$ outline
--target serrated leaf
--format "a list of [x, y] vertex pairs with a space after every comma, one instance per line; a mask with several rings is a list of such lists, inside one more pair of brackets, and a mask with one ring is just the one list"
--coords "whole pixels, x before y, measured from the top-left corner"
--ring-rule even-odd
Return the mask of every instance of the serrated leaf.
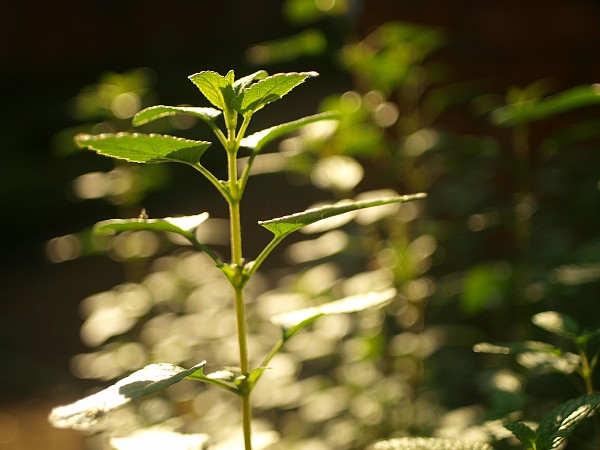
[[93, 231], [99, 234], [111, 234], [129, 231], [133, 231], [146, 230], [160, 232], [171, 232], [179, 234], [187, 238], [190, 236], [190, 232], [196, 228], [202, 223], [208, 219], [209, 213], [205, 212], [197, 215], [177, 217], [169, 217], [157, 219], [136, 218], [134, 219], [113, 219], [100, 222], [95, 225]]
[[352, 313], [372, 308], [382, 307], [390, 303], [396, 294], [396, 289], [390, 289], [380, 292], [372, 292], [351, 296], [335, 301], [314, 307], [279, 314], [271, 318], [272, 323], [281, 328], [284, 332], [284, 340], [288, 339], [299, 331], [311, 324], [317, 319], [325, 315]]
[[288, 93], [295, 87], [303, 82], [308, 78], [318, 76], [318, 72], [302, 72], [300, 73], [293, 72], [289, 73], [281, 73], [273, 75], [263, 79], [252, 85], [245, 90], [237, 97], [235, 107], [241, 114], [254, 113], [268, 104], [279, 99]]
[[211, 104], [223, 111], [229, 109], [234, 97], [234, 93], [232, 83], [233, 73], [231, 70], [225, 77], [213, 71], [203, 71], [187, 77], [192, 81]]
[[125, 437], [114, 437], [110, 438], [110, 443], [113, 448], [117, 450], [161, 449], [178, 450], [204, 450], [209, 448], [210, 438], [207, 434], [184, 434], [164, 429], [145, 429], [134, 433]]
[[526, 450], [535, 450], [535, 443], [536, 435], [535, 431], [525, 424], [520, 422], [511, 422], [504, 425], [505, 428], [507, 429], [525, 446]]
[[235, 81], [233, 85], [234, 91], [238, 96], [241, 93], [254, 81], [258, 79], [262, 79], [268, 76], [268, 73], [264, 70], [260, 70], [241, 78]]
[[107, 413], [136, 399], [165, 388], [178, 382], [202, 368], [207, 362], [202, 362], [189, 369], [185, 369], [175, 365], [165, 363], [151, 364], [137, 371], [106, 389], [71, 404], [54, 408], [50, 414], [49, 421], [56, 428], [87, 429], [99, 422]]
[[308, 225], [324, 219], [360, 209], [396, 203], [402, 203], [419, 199], [425, 198], [427, 194], [421, 193], [416, 194], [382, 198], [373, 200], [355, 201], [346, 201], [338, 203], [334, 205], [328, 205], [317, 208], [313, 208], [306, 211], [269, 220], [259, 222], [259, 224], [273, 233], [276, 237], [283, 237]]
[[489, 444], [481, 442], [474, 442], [459, 440], [439, 438], [407, 437], [402, 438], [397, 438], [378, 442], [372, 447], [376, 450], [494, 450]]
[[575, 109], [600, 103], [600, 85], [594, 83], [594, 85], [574, 87], [541, 100], [532, 100], [513, 104], [500, 108], [492, 113], [491, 119], [495, 124], [503, 126], [511, 126], [524, 124], [554, 116], [555, 115]]
[[241, 146], [247, 148], [254, 150], [257, 152], [261, 150], [264, 146], [273, 140], [298, 129], [308, 124], [319, 121], [328, 120], [336, 120], [339, 118], [339, 114], [332, 112], [327, 112], [301, 118], [297, 120], [274, 126], [260, 131], [246, 137], [241, 142]]
[[188, 115], [196, 117], [206, 122], [212, 122], [223, 113], [215, 108], [201, 107], [171, 106], [157, 105], [141, 110], [133, 117], [132, 122], [134, 126], [139, 126], [158, 119], [161, 118], [178, 114]]
[[138, 163], [180, 162], [193, 165], [197, 164], [201, 156], [211, 144], [210, 142], [190, 140], [167, 135], [153, 134], [127, 133], [123, 132], [115, 134], [102, 134], [98, 135], [80, 134], [75, 137], [76, 143], [82, 148], [86, 147], [103, 155]]
[[552, 450], [557, 448], [564, 443], [578, 425], [584, 420], [600, 410], [600, 394], [593, 394], [591, 395], [581, 396], [570, 400], [560, 405], [551, 411], [541, 422], [536, 432], [536, 450]]
[[577, 338], [580, 328], [580, 326], [574, 318], [568, 315], [554, 311], [546, 311], [534, 315], [531, 320], [537, 326], [549, 332], [562, 337], [573, 340]]

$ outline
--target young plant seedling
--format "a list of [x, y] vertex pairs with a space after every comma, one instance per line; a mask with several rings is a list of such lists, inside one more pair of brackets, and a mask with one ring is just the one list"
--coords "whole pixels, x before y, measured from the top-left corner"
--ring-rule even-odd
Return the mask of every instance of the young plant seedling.
[[[246, 132], [254, 114], [269, 104], [278, 100], [309, 78], [317, 76], [315, 72], [269, 74], [262, 70], [236, 80], [232, 70], [224, 76], [212, 71], [199, 72], [189, 77], [213, 107], [183, 107], [159, 105], [142, 110], [132, 120], [136, 126], [167, 116], [181, 114], [194, 116], [209, 126], [227, 155], [227, 180], [221, 180], [201, 164], [200, 159], [212, 143], [159, 134], [124, 133], [95, 135], [83, 134], [75, 138], [78, 145], [117, 159], [146, 164], [176, 162], [188, 165], [206, 177], [227, 203], [229, 212], [231, 259], [226, 263], [210, 248], [198, 240], [194, 231], [208, 217], [207, 213], [186, 217], [149, 219], [145, 214], [133, 219], [104, 221], [95, 226], [96, 233], [114, 233], [139, 230], [177, 233], [186, 239], [199, 251], [205, 252], [222, 272], [231, 285], [237, 329], [237, 341], [239, 352], [239, 369], [226, 369], [204, 374], [205, 361], [187, 369], [170, 364], [151, 364], [98, 393], [72, 404], [55, 408], [50, 415], [50, 423], [57, 427], [83, 429], [91, 427], [108, 412], [133, 400], [187, 379], [208, 383], [237, 395], [240, 399], [245, 450], [252, 450], [251, 420], [252, 416], [251, 397], [253, 389], [271, 360], [290, 338], [322, 316], [349, 313], [384, 306], [393, 300], [396, 292], [392, 289], [348, 297], [326, 304], [273, 317], [271, 321], [281, 329], [281, 336], [258, 367], [250, 367], [247, 341], [244, 287], [272, 251], [288, 235], [310, 224], [335, 216], [360, 209], [395, 203], [400, 203], [423, 198], [425, 194], [398, 196], [365, 201], [348, 201], [259, 222], [265, 228], [273, 234], [272, 239], [252, 261], [243, 256], [240, 206], [253, 163], [266, 144], [315, 121], [336, 120], [336, 113], [331, 112], [313, 115], [271, 127], [247, 136]], [[243, 147], [251, 152], [245, 167], [238, 172], [238, 151]], [[216, 121], [223, 118], [221, 127]]]

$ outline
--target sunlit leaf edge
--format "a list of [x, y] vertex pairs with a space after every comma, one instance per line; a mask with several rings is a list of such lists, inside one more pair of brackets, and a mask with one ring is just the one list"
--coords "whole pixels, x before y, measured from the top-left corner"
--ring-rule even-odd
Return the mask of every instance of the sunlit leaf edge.
[[339, 117], [339, 113], [331, 111], [305, 117], [289, 122], [277, 125], [257, 132], [242, 139], [241, 143], [241, 147], [259, 151], [267, 144], [273, 140], [313, 122], [328, 120], [337, 120]]
[[254, 113], [270, 103], [280, 99], [308, 78], [316, 77], [320, 74], [314, 71], [298, 72], [276, 73], [260, 80], [250, 86], [237, 96], [234, 107], [242, 114]]
[[[120, 132], [120, 133], [108, 133], [96, 135], [82, 134], [75, 136], [75, 142], [82, 148], [88, 148], [102, 155], [137, 163], [181, 162], [187, 164], [197, 164], [203, 153], [210, 147], [211, 143], [206, 141], [196, 141], [168, 135]], [[171, 145], [173, 149], [162, 150], [162, 154], [156, 150], [158, 144], [165, 145]], [[176, 154], [181, 151], [191, 152], [186, 159]], [[143, 146], [141, 150], [136, 147]]]
[[201, 369], [207, 363], [203, 361], [189, 369], [185, 369], [176, 365], [165, 363], [150, 364], [126, 377], [109, 387], [97, 393], [77, 401], [71, 404], [57, 407], [52, 410], [48, 419], [51, 425], [58, 428], [87, 429], [95, 425], [109, 412], [134, 400], [170, 386]]
[[553, 450], [562, 444], [582, 421], [600, 411], [600, 393], [580, 396], [569, 400], [559, 405], [551, 411], [542, 419], [536, 432], [536, 440], [537, 448], [543, 450]]
[[161, 232], [173, 232], [186, 236], [193, 230], [209, 218], [209, 214], [205, 212], [200, 214], [191, 216], [169, 217], [154, 219], [137, 218], [129, 219], [111, 219], [99, 222], [93, 228], [94, 233], [103, 235], [131, 231], [147, 230]]
[[395, 298], [397, 291], [392, 288], [378, 292], [371, 292], [363, 293], [347, 297], [317, 306], [278, 314], [271, 318], [271, 322], [282, 329], [284, 333], [284, 339], [288, 339], [299, 331], [308, 326], [321, 317], [328, 315], [352, 313], [374, 308], [380, 308], [390, 303]]
[[[203, 71], [192, 74], [188, 78], [200, 91], [209, 102], [214, 106], [223, 111], [227, 110], [229, 107], [234, 95], [231, 77], [230, 75], [231, 71], [225, 76], [222, 75], [214, 71]], [[229, 93], [225, 92], [230, 89]]]
[[132, 122], [133, 126], [139, 126], [164, 117], [180, 114], [193, 116], [205, 121], [209, 122], [213, 121], [223, 113], [220, 110], [212, 108], [206, 107], [169, 106], [165, 105], [156, 105], [144, 109], [140, 111], [133, 117]]
[[270, 231], [277, 236], [282, 237], [308, 225], [330, 217], [361, 209], [395, 203], [402, 203], [425, 198], [427, 194], [422, 193], [390, 197], [371, 200], [355, 201], [345, 201], [332, 205], [327, 205], [316, 208], [312, 208], [305, 211], [268, 220], [257, 222], [262, 226]]

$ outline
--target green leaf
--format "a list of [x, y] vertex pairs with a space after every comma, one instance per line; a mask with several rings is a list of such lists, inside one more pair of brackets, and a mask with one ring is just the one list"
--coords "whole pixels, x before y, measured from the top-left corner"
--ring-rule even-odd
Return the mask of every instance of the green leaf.
[[179, 234], [187, 238], [190, 236], [190, 232], [196, 228], [202, 223], [208, 219], [209, 213], [205, 212], [197, 215], [177, 217], [169, 217], [157, 219], [138, 218], [132, 219], [113, 219], [100, 222], [95, 225], [93, 231], [98, 234], [111, 234], [129, 231], [133, 231], [146, 230], [160, 232], [171, 232]]
[[600, 85], [595, 84], [593, 85], [579, 86], [571, 88], [559, 93], [541, 100], [530, 100], [513, 104], [500, 108], [492, 113], [491, 119], [496, 125], [507, 126], [511, 126], [520, 125], [547, 118], [564, 112], [583, 107], [600, 103]]
[[574, 318], [568, 315], [554, 311], [546, 311], [534, 315], [531, 320], [537, 326], [551, 333], [568, 339], [575, 340], [579, 334], [580, 326]]
[[549, 413], [541, 422], [536, 432], [536, 450], [552, 450], [557, 448], [562, 445], [580, 423], [584, 420], [600, 410], [600, 394], [593, 394], [591, 395], [581, 396], [570, 400], [560, 405]]
[[361, 209], [395, 203], [401, 203], [419, 199], [425, 198], [427, 194], [421, 193], [416, 194], [382, 198], [374, 200], [354, 201], [345, 201], [332, 205], [328, 205], [317, 208], [309, 209], [303, 212], [293, 214], [265, 221], [260, 221], [259, 224], [273, 233], [276, 237], [283, 237], [308, 225], [334, 216]]
[[254, 113], [268, 104], [279, 99], [310, 77], [314, 77], [318, 76], [318, 72], [302, 72], [300, 73], [293, 72], [289, 73], [281, 73], [273, 75], [263, 79], [252, 85], [242, 92], [236, 99], [236, 109], [243, 114]]
[[234, 82], [233, 86], [236, 96], [240, 94], [254, 81], [258, 79], [262, 79], [268, 76], [268, 73], [264, 70], [259, 70]]
[[199, 370], [187, 377], [188, 379], [208, 383], [229, 391], [240, 396], [240, 392], [235, 382], [239, 375], [239, 370], [236, 372], [229, 369], [224, 369], [207, 374], [203, 374], [203, 370]]
[[49, 422], [56, 428], [87, 429], [99, 422], [107, 413], [136, 399], [165, 388], [178, 382], [202, 368], [207, 362], [202, 362], [189, 369], [185, 369], [172, 364], [162, 363], [149, 365], [137, 371], [104, 390], [71, 404], [54, 408], [49, 415]]
[[161, 105], [157, 105], [141, 110], [133, 117], [132, 122], [134, 126], [139, 126], [158, 119], [161, 118], [178, 114], [190, 115], [198, 118], [206, 122], [212, 122], [223, 113], [215, 108], [199, 107], [195, 107], [177, 106], [177, 107]]
[[224, 111], [229, 109], [234, 98], [233, 81], [233, 73], [231, 70], [225, 77], [213, 71], [203, 71], [189, 76], [189, 79], [194, 83], [209, 102], [219, 109]]
[[404, 437], [378, 442], [373, 446], [374, 450], [494, 450], [489, 444], [481, 442], [474, 442], [450, 439], [438, 438], [410, 437]]
[[514, 436], [524, 445], [526, 450], [536, 450], [535, 444], [536, 434], [530, 427], [523, 423], [519, 422], [511, 422], [504, 425], [504, 427], [513, 433]]
[[271, 318], [271, 322], [283, 329], [284, 335], [284, 340], [288, 339], [299, 331], [311, 324], [317, 319], [326, 315], [340, 314], [356, 312], [371, 308], [382, 307], [390, 303], [396, 294], [396, 289], [389, 289], [381, 292], [370, 292], [351, 296], [335, 301], [314, 307], [279, 314]]
[[241, 142], [241, 146], [247, 148], [251, 149], [257, 152], [261, 150], [264, 146], [273, 140], [298, 129], [308, 124], [319, 121], [328, 120], [336, 120], [339, 118], [339, 114], [334, 112], [327, 112], [301, 118], [297, 120], [274, 126], [260, 131], [246, 137]]
[[167, 135], [151, 134], [127, 133], [122, 132], [117, 134], [102, 134], [98, 135], [80, 134], [75, 137], [76, 143], [82, 148], [86, 147], [103, 155], [132, 162], [143, 163], [179, 162], [193, 165], [197, 164], [201, 156], [211, 144], [210, 142], [190, 140]]

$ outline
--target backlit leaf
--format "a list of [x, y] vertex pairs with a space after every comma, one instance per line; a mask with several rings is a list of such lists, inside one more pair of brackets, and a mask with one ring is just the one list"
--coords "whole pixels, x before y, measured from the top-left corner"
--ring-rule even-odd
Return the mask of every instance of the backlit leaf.
[[201, 156], [211, 144], [210, 142], [190, 140], [167, 135], [130, 133], [124, 133], [95, 135], [81, 134], [76, 136], [75, 141], [82, 148], [86, 147], [103, 155], [132, 162], [143, 163], [179, 162], [193, 165], [197, 164]]
[[535, 444], [536, 434], [530, 427], [523, 423], [519, 422], [511, 422], [504, 425], [505, 428], [512, 432], [515, 437], [524, 445], [527, 450], [535, 450]]
[[164, 429], [145, 429], [134, 433], [125, 437], [114, 437], [110, 438], [110, 444], [116, 450], [162, 449], [177, 450], [204, 450], [209, 448], [210, 438], [207, 434], [184, 434]]
[[438, 438], [408, 437], [404, 437], [379, 442], [374, 445], [374, 450], [494, 450], [489, 444], [481, 442], [474, 442], [450, 439]]
[[560, 405], [550, 412], [541, 422], [536, 432], [536, 450], [551, 450], [556, 449], [561, 446], [580, 423], [600, 410], [600, 394], [591, 394], [593, 395], [581, 396], [570, 400]]
[[231, 71], [228, 75], [224, 76], [212, 71], [203, 71], [189, 76], [189, 78], [198, 88], [210, 103], [221, 110], [227, 110], [234, 98], [234, 93], [231, 79], [233, 74]]
[[336, 113], [332, 112], [327, 112], [305, 117], [300, 119], [271, 127], [260, 131], [246, 137], [241, 142], [241, 146], [247, 148], [257, 151], [259, 151], [267, 144], [273, 140], [298, 129], [310, 123], [326, 120], [336, 120], [340, 116]]
[[600, 103], [600, 85], [594, 83], [594, 85], [574, 87], [541, 100], [530, 100], [516, 103], [500, 108], [492, 113], [491, 119], [495, 124], [503, 126], [511, 126], [524, 124], [535, 121], [540, 120], [565, 112], [575, 109]]
[[221, 115], [221, 111], [213, 108], [198, 107], [174, 106], [157, 105], [142, 110], [134, 116], [132, 122], [134, 126], [139, 126], [158, 119], [164, 117], [180, 114], [188, 115], [196, 117], [206, 122], [213, 121]]
[[113, 219], [100, 222], [94, 226], [94, 232], [100, 234], [111, 234], [128, 231], [134, 231], [145, 230], [161, 232], [173, 232], [188, 237], [191, 231], [195, 229], [209, 217], [209, 214], [205, 212], [194, 216], [170, 217], [155, 219], [138, 218], [132, 219]]
[[58, 428], [87, 429], [99, 422], [107, 413], [136, 399], [165, 388], [178, 382], [202, 368], [206, 363], [202, 362], [189, 369], [185, 369], [172, 364], [162, 363], [149, 365], [137, 371], [104, 390], [71, 404], [54, 408], [50, 414], [49, 421], [52, 425]]
[[247, 76], [241, 78], [235, 81], [233, 86], [235, 94], [238, 95], [244, 91], [252, 82], [258, 79], [262, 79], [268, 76], [268, 73], [264, 70], [259, 70]]
[[332, 205], [328, 205], [317, 208], [310, 209], [302, 212], [265, 221], [260, 221], [259, 224], [270, 231], [275, 235], [279, 237], [283, 237], [308, 225], [328, 218], [349, 212], [366, 208], [396, 203], [401, 203], [424, 198], [427, 196], [423, 193], [408, 195], [382, 198], [373, 200], [355, 201], [345, 201]]
[[305, 81], [306, 78], [319, 76], [317, 72], [302, 72], [300, 73], [292, 72], [290, 73], [283, 73], [275, 74], [261, 80], [247, 88], [242, 94], [237, 97], [235, 106], [238, 111], [243, 114], [252, 113], [257, 111], [266, 105], [281, 98], [295, 87]]
[[569, 315], [553, 311], [547, 311], [536, 314], [532, 318], [532, 322], [537, 326], [551, 333], [569, 339], [575, 339], [579, 333], [580, 327], [576, 320]]
[[279, 314], [271, 318], [272, 322], [284, 330], [284, 340], [288, 339], [299, 331], [311, 324], [317, 319], [323, 316], [356, 312], [372, 308], [381, 307], [390, 303], [396, 294], [396, 289], [389, 289], [381, 292], [370, 292], [351, 296], [335, 301], [314, 307]]

